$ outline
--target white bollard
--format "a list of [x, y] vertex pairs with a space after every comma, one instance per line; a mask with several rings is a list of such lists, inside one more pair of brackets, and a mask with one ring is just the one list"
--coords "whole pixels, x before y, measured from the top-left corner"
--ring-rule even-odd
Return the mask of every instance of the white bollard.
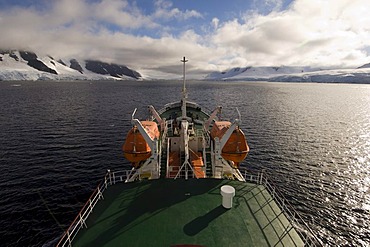
[[233, 187], [229, 185], [225, 185], [221, 187], [222, 202], [222, 206], [227, 209], [228, 209], [232, 208], [233, 200], [234, 195], [235, 197], [235, 191], [234, 187]]

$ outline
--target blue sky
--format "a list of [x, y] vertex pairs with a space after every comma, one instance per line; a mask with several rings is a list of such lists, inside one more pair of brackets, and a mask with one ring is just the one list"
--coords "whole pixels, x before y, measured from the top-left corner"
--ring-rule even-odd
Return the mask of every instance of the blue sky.
[[[162, 9], [167, 14], [160, 17], [153, 18], [163, 27], [159, 29], [143, 26], [139, 28], [129, 28], [120, 26], [110, 22], [100, 22], [108, 29], [115, 32], [127, 32], [136, 35], [144, 35], [157, 38], [161, 36], [161, 30], [167, 30], [173, 35], [178, 35], [186, 29], [193, 29], [200, 33], [206, 32], [208, 24], [212, 22], [212, 19], [217, 18], [221, 22], [237, 19], [239, 19], [247, 13], [252, 12], [267, 14], [274, 10], [284, 10], [291, 2], [291, 0], [236, 0], [232, 1], [216, 0], [207, 0], [203, 1], [195, 0], [175, 0], [169, 1], [161, 0], [151, 1], [147, 0], [135, 1], [113, 1], [91, 0], [86, 0], [85, 3], [90, 4], [97, 4], [103, 2], [114, 5], [116, 2], [127, 3], [125, 7], [127, 11], [134, 9], [141, 12], [142, 16], [150, 16], [158, 12], [158, 9]], [[21, 8], [37, 9], [40, 11], [46, 11], [54, 6], [52, 1], [40, 0], [0, 0], [0, 8], [4, 9]], [[74, 1], [70, 1], [72, 6]]]
[[204, 74], [216, 70], [226, 70], [233, 67], [256, 66], [279, 66], [286, 65], [309, 66], [331, 68], [351, 68], [370, 62], [369, 52], [370, 48], [370, 2], [366, 0], [234, 0], [227, 1], [217, 0], [139, 0], [135, 1], [125, 0], [0, 0], [0, 49], [27, 49], [59, 57], [92, 58], [125, 64], [146, 73], [177, 73], [177, 60], [186, 55], [190, 60], [189, 71], [196, 74]]

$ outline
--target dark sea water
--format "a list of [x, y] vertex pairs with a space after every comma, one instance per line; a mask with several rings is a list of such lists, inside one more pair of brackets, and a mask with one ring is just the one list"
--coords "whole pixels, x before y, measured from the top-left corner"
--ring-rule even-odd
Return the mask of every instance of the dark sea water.
[[[181, 83], [167, 82], [47, 82], [0, 82], [0, 246], [51, 246], [69, 225], [108, 169], [119, 170], [128, 166], [121, 153], [121, 145], [131, 125], [129, 120], [134, 108], [138, 108], [137, 116], [145, 118], [148, 114], [147, 105], [152, 104], [158, 109], [166, 103], [179, 100]], [[248, 139], [251, 151], [243, 165], [251, 169], [265, 169], [277, 187], [307, 222], [326, 246], [370, 246], [370, 85], [344, 84], [319, 84], [244, 82], [189, 82], [188, 89], [190, 99], [212, 110], [219, 105], [223, 105], [223, 117], [237, 118], [236, 106], [242, 114], [242, 127]]]

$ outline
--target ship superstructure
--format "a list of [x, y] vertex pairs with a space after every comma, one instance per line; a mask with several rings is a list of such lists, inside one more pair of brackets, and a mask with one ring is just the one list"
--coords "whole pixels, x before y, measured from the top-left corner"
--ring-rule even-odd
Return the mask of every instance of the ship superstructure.
[[207, 113], [201, 106], [188, 100], [185, 78], [185, 64], [188, 60], [184, 57], [181, 61], [183, 65], [183, 84], [180, 101], [167, 104], [158, 111], [152, 106], [148, 106], [150, 114], [147, 120], [140, 120], [135, 117], [136, 109], [132, 113], [131, 119], [132, 127], [126, 137], [122, 148], [125, 158], [131, 162], [133, 168], [122, 171], [108, 171], [103, 179], [60, 240], [57, 246], [222, 246], [321, 246], [320, 242], [305, 222], [277, 191], [262, 173], [253, 174], [239, 165], [247, 156], [249, 149], [244, 133], [240, 128], [241, 117], [237, 108], [237, 118], [230, 122], [218, 118], [223, 107], [218, 106], [211, 113]]
[[187, 61], [184, 56], [182, 61], [184, 70], [182, 96], [180, 101], [168, 104], [158, 111], [152, 106], [148, 106], [151, 114], [149, 121], [141, 121], [135, 118], [136, 108], [132, 116], [131, 122], [134, 127], [129, 131], [122, 149], [126, 158], [132, 163], [133, 169], [127, 181], [132, 181], [145, 177], [150, 179], [167, 178], [219, 178], [235, 179], [241, 181], [245, 181], [239, 170], [239, 163], [246, 158], [249, 148], [244, 134], [240, 127], [240, 114], [238, 110], [238, 118], [232, 122], [219, 120], [217, 114], [221, 113], [222, 107], [216, 107], [214, 111], [209, 114], [203, 110], [201, 106], [193, 102], [188, 101], [185, 79], [185, 65]]

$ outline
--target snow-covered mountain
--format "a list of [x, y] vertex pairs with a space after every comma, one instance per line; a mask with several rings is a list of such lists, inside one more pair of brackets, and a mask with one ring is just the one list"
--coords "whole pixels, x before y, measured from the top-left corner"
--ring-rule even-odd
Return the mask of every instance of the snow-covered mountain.
[[[140, 73], [123, 65], [102, 62], [97, 60], [80, 60], [72, 58], [65, 59], [56, 59], [51, 56], [36, 54], [32, 52], [15, 50], [9, 51], [4, 51], [0, 50], [0, 81], [11, 80], [103, 80], [148, 79], [158, 79], [169, 78], [168, 74], [156, 74], [152, 71], [148, 72], [146, 76], [142, 76]], [[366, 64], [355, 69], [336, 69], [328, 70], [318, 68], [293, 66], [267, 67], [244, 67], [234, 68], [224, 72], [212, 72], [205, 77], [205, 80], [246, 81], [264, 81], [297, 82], [334, 82], [357, 83], [370, 83], [370, 64]]]
[[258, 81], [303, 82], [334, 82], [357, 83], [370, 83], [370, 64], [366, 64], [356, 69], [338, 69], [326, 70], [318, 68], [306, 67], [283, 66], [279, 67], [254, 67], [234, 68], [225, 72], [213, 72], [207, 75], [205, 79], [207, 80], [244, 81]]
[[213, 72], [206, 76], [206, 79], [217, 79], [221, 80], [236, 79], [250, 78], [251, 79], [255, 78], [260, 79], [262, 78], [265, 79], [275, 76], [284, 75], [288, 74], [301, 73], [315, 71], [320, 70], [309, 67], [289, 67], [285, 66], [277, 67], [256, 67], [248, 66], [250, 67], [239, 68], [241, 67], [233, 68], [228, 71], [224, 72]]
[[11, 80], [103, 80], [112, 79], [116, 80], [133, 79], [141, 79], [140, 73], [123, 65], [107, 63], [95, 60], [82, 60], [78, 61], [77, 59], [55, 59], [50, 56], [39, 56], [33, 52], [23, 51], [0, 51], [0, 81]]

